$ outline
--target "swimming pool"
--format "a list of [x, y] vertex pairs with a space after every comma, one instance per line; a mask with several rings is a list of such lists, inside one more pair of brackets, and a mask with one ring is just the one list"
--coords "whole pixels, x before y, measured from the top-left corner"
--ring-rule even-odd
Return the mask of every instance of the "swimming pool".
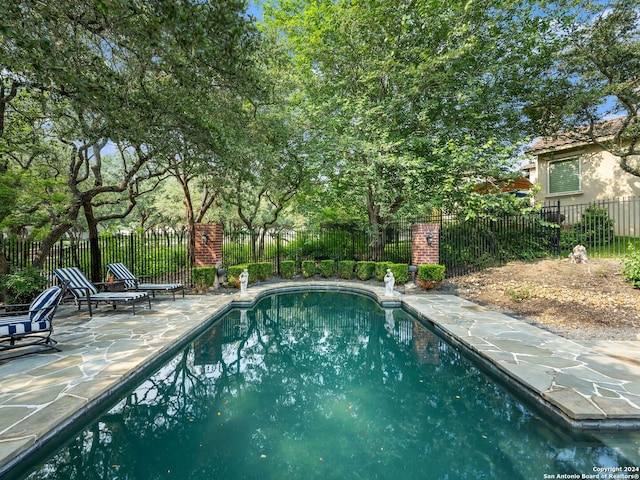
[[419, 322], [400, 309], [382, 309], [368, 297], [346, 293], [310, 292], [274, 295], [263, 299], [251, 309], [232, 311], [96, 420], [32, 473], [27, 478], [295, 478], [396, 478], [400, 477], [469, 478], [544, 478], [545, 474], [594, 473], [594, 469], [631, 465], [615, 450], [586, 435], [573, 435], [553, 428], [543, 417], [517, 400]]

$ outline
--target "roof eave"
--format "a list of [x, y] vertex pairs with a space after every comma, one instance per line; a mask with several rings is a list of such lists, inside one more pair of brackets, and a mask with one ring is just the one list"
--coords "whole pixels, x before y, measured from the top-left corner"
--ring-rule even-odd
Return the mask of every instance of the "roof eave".
[[[528, 150], [527, 153], [537, 156], [539, 156], [551, 153], [570, 150], [577, 149], [596, 144], [594, 142], [586, 141], [580, 141], [569, 144], [558, 146], [545, 148], [537, 150]], [[600, 142], [604, 142], [612, 139], [613, 135], [609, 137], [596, 139]]]

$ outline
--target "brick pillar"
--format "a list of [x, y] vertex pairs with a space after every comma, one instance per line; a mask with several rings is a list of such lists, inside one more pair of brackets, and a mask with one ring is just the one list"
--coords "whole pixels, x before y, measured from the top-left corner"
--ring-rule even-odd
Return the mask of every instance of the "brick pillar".
[[222, 267], [222, 262], [223, 225], [218, 223], [213, 224], [196, 224], [195, 233], [195, 266], [199, 267], [211, 266]]
[[411, 228], [412, 248], [412, 265], [429, 264], [439, 264], [439, 224], [435, 223], [429, 224], [412, 224]]

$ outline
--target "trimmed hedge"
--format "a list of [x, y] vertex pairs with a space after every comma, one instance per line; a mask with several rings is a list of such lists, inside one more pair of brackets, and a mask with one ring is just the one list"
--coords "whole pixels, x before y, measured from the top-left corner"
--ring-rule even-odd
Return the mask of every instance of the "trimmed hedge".
[[[271, 262], [259, 262], [251, 265], [251, 262], [248, 266], [255, 265], [256, 273], [256, 279], [262, 281], [269, 279], [273, 273], [273, 266]], [[251, 270], [248, 271], [251, 273]]]
[[260, 268], [259, 264], [255, 263], [249, 263], [246, 265], [248, 272], [248, 282], [251, 283], [255, 283], [258, 279], [259, 281]]
[[354, 276], [354, 271], [356, 262], [352, 260], [342, 260], [338, 262], [338, 274], [340, 278], [347, 279], [352, 279]]
[[242, 273], [244, 269], [248, 269], [248, 264], [239, 264], [241, 265], [228, 266], [227, 272], [228, 284], [239, 288], [240, 284], [240, 280], [239, 277], [241, 273]]
[[290, 279], [294, 277], [296, 270], [296, 264], [294, 260], [284, 260], [280, 262], [280, 273], [282, 278], [286, 279]]
[[271, 262], [259, 262], [255, 263], [250, 263], [237, 265], [228, 267], [227, 273], [228, 279], [228, 283], [238, 288], [240, 285], [239, 277], [243, 270], [247, 269], [249, 274], [248, 281], [250, 283], [254, 283], [257, 281], [263, 281], [269, 279], [273, 273], [273, 266]]
[[319, 264], [320, 274], [325, 278], [329, 278], [334, 276], [335, 268], [335, 260], [331, 259], [326, 259], [324, 260], [320, 260]]
[[427, 282], [438, 282], [444, 280], [445, 276], [445, 266], [437, 264], [422, 264], [418, 266], [418, 279]]
[[375, 265], [375, 276], [377, 281], [382, 282], [384, 279], [385, 274], [386, 276], [386, 270], [393, 264], [390, 262], [376, 262]]
[[374, 275], [376, 263], [371, 261], [359, 261], [356, 263], [357, 273], [357, 277], [361, 280], [365, 281], [370, 279]]
[[192, 270], [192, 281], [194, 285], [199, 286], [203, 286], [210, 287], [214, 285], [217, 274], [217, 268], [213, 266], [208, 267], [197, 267]]
[[408, 264], [400, 263], [391, 263], [387, 268], [391, 269], [394, 276], [395, 282], [397, 284], [404, 284], [409, 280]]
[[308, 260], [304, 260], [301, 265], [303, 277], [306, 278], [310, 278], [314, 276], [316, 272], [316, 265], [315, 261]]

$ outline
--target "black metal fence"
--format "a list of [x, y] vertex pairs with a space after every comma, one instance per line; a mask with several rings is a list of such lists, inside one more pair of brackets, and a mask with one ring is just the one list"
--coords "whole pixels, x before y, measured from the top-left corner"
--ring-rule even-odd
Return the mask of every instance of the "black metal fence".
[[[228, 266], [258, 261], [271, 261], [277, 274], [282, 260], [366, 260], [411, 263], [411, 223], [440, 223], [439, 262], [446, 266], [446, 277], [452, 277], [517, 260], [530, 260], [550, 255], [565, 256], [577, 244], [586, 245], [589, 256], [622, 256], [632, 244], [640, 250], [640, 196], [582, 205], [565, 206], [557, 202], [546, 205], [538, 214], [523, 216], [507, 215], [491, 219], [481, 218], [465, 219], [445, 216], [394, 223], [375, 233], [367, 227], [355, 225], [332, 225], [317, 229], [291, 230], [275, 230], [259, 236], [242, 230], [225, 231], [223, 242], [223, 265]], [[144, 234], [101, 237], [99, 241], [103, 274], [106, 279], [106, 264], [121, 261], [137, 275], [150, 277], [153, 281], [191, 284], [192, 268], [187, 261], [188, 234], [184, 232], [151, 232]], [[47, 273], [60, 266], [77, 266], [87, 273], [91, 271], [89, 240], [60, 240], [42, 266]], [[16, 269], [30, 266], [41, 246], [36, 242], [28, 242], [17, 239], [0, 239], [0, 248], [10, 265]]]
[[[176, 282], [191, 284], [191, 269], [186, 260], [186, 252], [188, 236], [186, 232], [148, 232], [144, 234], [138, 234], [100, 237], [99, 241], [103, 278], [107, 279], [107, 263], [123, 262], [138, 276], [149, 277], [152, 281], [163, 282]], [[88, 240], [73, 240], [63, 239], [57, 243], [46, 258], [42, 269], [51, 276], [53, 269], [62, 267], [77, 266], [88, 276], [91, 269], [90, 245]], [[0, 244], [4, 256], [12, 267], [24, 269], [31, 266], [41, 247], [40, 242], [28, 242], [21, 239], [3, 239]]]
[[396, 263], [411, 263], [411, 222], [395, 222], [379, 232], [373, 232], [366, 226], [332, 226], [316, 229], [284, 230], [271, 231], [261, 235], [241, 230], [225, 231], [223, 242], [223, 261], [225, 265], [235, 265], [259, 261], [271, 261], [278, 273], [281, 260], [293, 260], [299, 263], [304, 260], [314, 260], [333, 259], [337, 261], [344, 260], [361, 260], [384, 261]]
[[451, 278], [487, 268], [501, 265], [514, 260], [531, 260], [551, 255], [557, 255], [559, 247], [559, 230], [557, 225], [547, 220], [546, 214], [538, 215], [506, 215], [493, 218], [476, 218], [472, 219], [446, 218], [441, 221], [439, 256], [440, 263], [446, 266], [446, 277]]
[[560, 234], [561, 254], [566, 255], [576, 245], [580, 244], [586, 246], [588, 255], [607, 257], [624, 255], [631, 244], [636, 249], [640, 248], [640, 197], [626, 197], [624, 198], [601, 200], [589, 203], [570, 205], [564, 204], [560, 201], [547, 202], [544, 207], [557, 210], [560, 227]]

